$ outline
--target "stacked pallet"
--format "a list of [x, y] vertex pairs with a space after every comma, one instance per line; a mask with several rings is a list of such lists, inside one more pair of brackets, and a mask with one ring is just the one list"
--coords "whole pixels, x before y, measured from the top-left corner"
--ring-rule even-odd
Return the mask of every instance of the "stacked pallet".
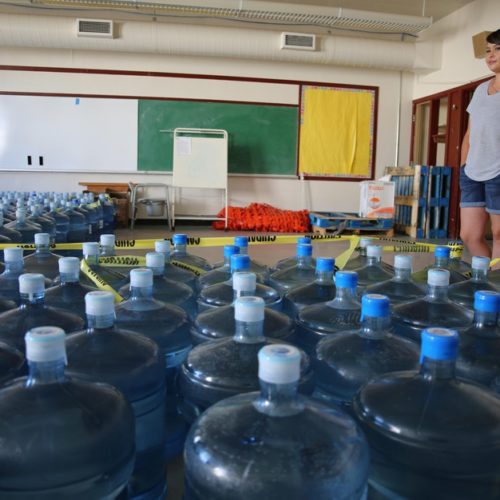
[[409, 235], [414, 238], [446, 238], [448, 230], [448, 219], [451, 183], [451, 168], [444, 166], [435, 166], [431, 167], [416, 165], [418, 166], [386, 167], [384, 175], [390, 175], [392, 180], [395, 184], [395, 208], [394, 225], [396, 230]]

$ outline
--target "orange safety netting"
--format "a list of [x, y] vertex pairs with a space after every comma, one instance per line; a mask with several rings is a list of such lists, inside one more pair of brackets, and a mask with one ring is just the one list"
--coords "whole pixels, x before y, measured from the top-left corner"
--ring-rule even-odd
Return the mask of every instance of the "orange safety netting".
[[[266, 232], [295, 232], [299, 233], [308, 232], [310, 228], [310, 222], [307, 210], [294, 211], [278, 209], [267, 204], [253, 203], [246, 207], [228, 207], [228, 229], [233, 230], [255, 231]], [[216, 229], [225, 229], [224, 221], [215, 221], [212, 226]], [[225, 207], [217, 215], [217, 217], [225, 218]]]

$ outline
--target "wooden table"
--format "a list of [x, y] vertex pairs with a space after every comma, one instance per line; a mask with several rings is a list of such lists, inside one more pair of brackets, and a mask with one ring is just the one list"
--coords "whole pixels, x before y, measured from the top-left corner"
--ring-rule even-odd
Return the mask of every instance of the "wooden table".
[[129, 192], [130, 188], [128, 183], [108, 182], [85, 182], [83, 181], [78, 183], [80, 184], [78, 185], [85, 186], [85, 190], [95, 193], [123, 192]]

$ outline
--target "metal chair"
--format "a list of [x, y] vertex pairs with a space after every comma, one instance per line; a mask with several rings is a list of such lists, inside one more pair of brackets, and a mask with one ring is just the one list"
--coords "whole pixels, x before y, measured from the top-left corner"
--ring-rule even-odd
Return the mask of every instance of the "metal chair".
[[[134, 229], [135, 222], [137, 218], [137, 213], [138, 205], [144, 205], [146, 208], [147, 218], [156, 219], [166, 219], [169, 229], [172, 230], [171, 209], [169, 190], [169, 185], [162, 183], [134, 183], [130, 182], [129, 185], [131, 193], [131, 229]], [[157, 197], [148, 196], [148, 189], [152, 189], [158, 192], [162, 192], [164, 196], [155, 196]]]

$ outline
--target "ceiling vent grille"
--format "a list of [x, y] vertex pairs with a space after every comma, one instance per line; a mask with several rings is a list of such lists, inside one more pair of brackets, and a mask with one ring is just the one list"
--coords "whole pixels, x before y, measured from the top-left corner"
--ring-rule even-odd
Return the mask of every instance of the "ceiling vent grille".
[[113, 21], [107, 20], [79, 19], [77, 19], [77, 37], [82, 37], [114, 38], [113, 27]]
[[316, 48], [316, 39], [315, 35], [309, 34], [283, 32], [281, 35], [281, 49], [308, 50], [313, 52]]

